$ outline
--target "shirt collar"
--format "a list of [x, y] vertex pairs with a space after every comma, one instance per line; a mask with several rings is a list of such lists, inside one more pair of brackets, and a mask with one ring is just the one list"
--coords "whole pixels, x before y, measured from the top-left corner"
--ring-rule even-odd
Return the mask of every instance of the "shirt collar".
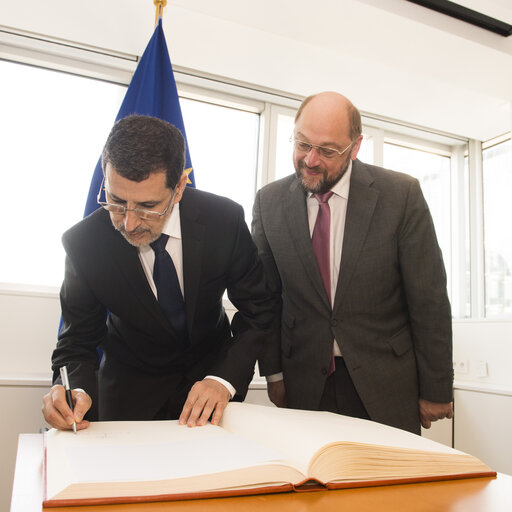
[[180, 204], [178, 201], [174, 206], [170, 216], [167, 219], [161, 232], [168, 235], [172, 238], [181, 239], [180, 209], [179, 208]]
[[[170, 216], [166, 220], [162, 229], [162, 233], [169, 235], [170, 238], [181, 239], [181, 227], [180, 220], [179, 203], [174, 205], [174, 206]], [[143, 255], [143, 257], [147, 257], [148, 253], [154, 253], [150, 245], [146, 245], [138, 247], [139, 254]]]

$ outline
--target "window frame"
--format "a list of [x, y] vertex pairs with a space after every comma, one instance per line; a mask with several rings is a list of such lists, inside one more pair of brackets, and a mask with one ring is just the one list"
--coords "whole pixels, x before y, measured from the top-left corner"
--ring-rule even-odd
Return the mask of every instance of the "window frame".
[[484, 223], [485, 211], [484, 188], [485, 187], [484, 178], [484, 165], [483, 152], [496, 146], [504, 143], [512, 141], [512, 132], [509, 132], [480, 143], [478, 146], [479, 158], [479, 182], [478, 180], [480, 207], [478, 222], [479, 220], [479, 230], [478, 234], [481, 240], [481, 250], [478, 255], [481, 258], [480, 265], [482, 276], [480, 284], [481, 289], [480, 294], [479, 310], [476, 312], [483, 318], [492, 321], [512, 321], [512, 315], [496, 315], [488, 316], [487, 312], [486, 297], [487, 290], [485, 278], [486, 259], [485, 252], [485, 221]]
[[[470, 319], [485, 319], [485, 288], [482, 149], [510, 138], [510, 132], [489, 141], [483, 142], [361, 111], [364, 133], [373, 139], [373, 163], [382, 167], [384, 142], [391, 140], [407, 147], [442, 153], [451, 156], [451, 224], [451, 261], [446, 263], [452, 268], [466, 269], [466, 253], [469, 252], [470, 287], [466, 287], [466, 272], [461, 270], [456, 277], [451, 272], [452, 308], [455, 319], [467, 318], [466, 305], [470, 296]], [[180, 66], [174, 66], [175, 79], [180, 96], [258, 113], [260, 118], [259, 144], [255, 191], [274, 180], [277, 145], [277, 117], [282, 113], [293, 116], [304, 97], [297, 95], [194, 70]], [[75, 43], [28, 32], [1, 27], [0, 32], [0, 59], [68, 73], [127, 86], [136, 68], [138, 56]], [[0, 283], [0, 293], [57, 293], [58, 288]], [[464, 164], [465, 157], [468, 162], [467, 171]], [[512, 321], [507, 316], [504, 321]]]

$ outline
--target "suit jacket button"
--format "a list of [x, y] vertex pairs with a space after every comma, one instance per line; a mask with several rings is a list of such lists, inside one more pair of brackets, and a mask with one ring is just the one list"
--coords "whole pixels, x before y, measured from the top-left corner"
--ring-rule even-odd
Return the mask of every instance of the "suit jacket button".
[[322, 375], [327, 375], [328, 371], [327, 368], [323, 367], [321, 370]]
[[333, 318], [331, 320], [331, 326], [333, 326], [333, 327], [337, 325], [337, 319]]

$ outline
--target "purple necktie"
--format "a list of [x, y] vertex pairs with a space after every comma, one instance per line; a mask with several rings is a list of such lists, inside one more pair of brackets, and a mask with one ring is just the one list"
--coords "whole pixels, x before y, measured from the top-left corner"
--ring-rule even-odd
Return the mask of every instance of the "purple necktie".
[[[330, 253], [330, 208], [328, 202], [333, 193], [332, 190], [326, 193], [314, 195], [319, 204], [319, 209], [312, 236], [312, 242], [313, 248], [322, 280], [328, 296], [330, 305], [332, 304], [331, 300]], [[334, 352], [333, 350], [330, 366], [327, 374], [330, 375], [335, 371]]]

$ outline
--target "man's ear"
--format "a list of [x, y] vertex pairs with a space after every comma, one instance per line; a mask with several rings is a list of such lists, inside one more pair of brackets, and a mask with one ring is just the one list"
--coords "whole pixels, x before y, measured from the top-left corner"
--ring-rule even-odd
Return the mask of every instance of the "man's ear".
[[361, 144], [363, 139], [363, 135], [360, 135], [356, 140], [351, 150], [350, 155], [351, 160], [355, 160], [360, 149]]
[[184, 172], [183, 172], [179, 180], [177, 186], [176, 184], [175, 193], [174, 204], [176, 204], [181, 200], [183, 193], [184, 190], [186, 186], [188, 175]]

